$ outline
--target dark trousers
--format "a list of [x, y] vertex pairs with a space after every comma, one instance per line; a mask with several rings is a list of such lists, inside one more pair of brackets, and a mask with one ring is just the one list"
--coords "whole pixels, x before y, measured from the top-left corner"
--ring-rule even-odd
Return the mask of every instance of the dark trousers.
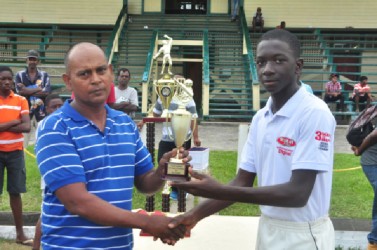
[[337, 96], [327, 95], [326, 94], [324, 100], [326, 103], [337, 102], [335, 101], [340, 100], [340, 108], [343, 112], [345, 110], [344, 103], [344, 96], [341, 94]]

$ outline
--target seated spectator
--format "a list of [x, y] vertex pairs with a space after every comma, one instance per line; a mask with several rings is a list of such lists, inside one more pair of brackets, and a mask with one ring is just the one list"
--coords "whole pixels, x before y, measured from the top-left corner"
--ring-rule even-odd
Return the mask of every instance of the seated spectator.
[[285, 21], [281, 21], [280, 25], [276, 26], [277, 29], [285, 29], [286, 28], [286, 24]]
[[261, 33], [264, 27], [264, 19], [262, 15], [262, 12], [260, 7], [258, 7], [256, 12], [254, 16], [253, 17], [252, 25], [253, 29], [253, 33], [254, 32], [256, 31], [256, 27], [259, 27], [259, 30]]
[[327, 103], [335, 102], [339, 100], [340, 100], [340, 107], [343, 112], [344, 110], [344, 97], [341, 91], [342, 89], [340, 82], [338, 81], [339, 75], [337, 74], [331, 74], [330, 79], [330, 81], [326, 83], [325, 90], [326, 91], [325, 94], [324, 101]]
[[360, 78], [360, 82], [355, 85], [354, 88], [352, 97], [352, 101], [355, 102], [356, 108], [356, 112], [358, 112], [360, 111], [359, 107], [359, 103], [363, 103], [367, 102], [366, 108], [367, 107], [369, 107], [372, 99], [371, 92], [371, 90], [368, 84], [368, 78], [365, 76], [361, 76]]

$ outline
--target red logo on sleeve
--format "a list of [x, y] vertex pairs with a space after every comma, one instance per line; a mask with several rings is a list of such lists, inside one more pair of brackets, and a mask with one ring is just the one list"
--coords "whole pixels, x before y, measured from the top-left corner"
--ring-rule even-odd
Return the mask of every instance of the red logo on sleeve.
[[283, 146], [292, 147], [296, 146], [296, 142], [292, 139], [285, 137], [279, 137], [277, 140], [278, 143]]
[[322, 142], [330, 142], [331, 140], [331, 134], [327, 133], [328, 132], [317, 131], [316, 130], [315, 135], [316, 133], [315, 140]]

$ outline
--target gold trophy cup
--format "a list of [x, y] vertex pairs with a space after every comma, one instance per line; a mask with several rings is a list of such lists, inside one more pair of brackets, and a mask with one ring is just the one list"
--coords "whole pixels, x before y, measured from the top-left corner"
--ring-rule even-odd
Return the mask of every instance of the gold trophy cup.
[[[179, 148], [187, 141], [191, 139], [192, 133], [188, 136], [191, 126], [192, 114], [185, 109], [181, 104], [179, 108], [171, 113], [171, 123], [172, 135], [168, 135], [175, 141], [175, 145]], [[164, 171], [164, 179], [174, 181], [186, 181], [190, 180], [188, 172], [189, 163], [184, 163], [179, 157], [178, 152], [176, 158], [170, 158], [169, 162], [166, 163]]]
[[169, 107], [173, 97], [175, 94], [177, 90], [177, 85], [174, 80], [169, 77], [169, 75], [165, 76], [163, 77], [165, 78], [160, 79], [155, 82], [154, 81], [155, 90], [161, 101], [164, 108], [164, 110], [168, 110]]
[[[181, 147], [187, 140], [191, 139], [190, 128], [191, 128], [192, 114], [185, 109], [185, 103], [191, 98], [192, 100], [192, 93], [184, 85], [183, 78], [171, 78], [170, 74], [165, 74], [162, 78], [154, 82], [155, 90], [161, 101], [164, 108], [163, 117], [166, 113], [166, 127], [169, 127], [168, 123], [170, 119], [171, 127], [171, 133], [168, 128], [170, 138], [173, 139], [177, 148]], [[163, 178], [167, 180], [181, 181], [190, 179], [188, 172], [189, 163], [184, 163], [179, 159], [178, 154], [175, 158], [171, 158], [168, 163], [166, 163], [163, 175]], [[178, 109], [171, 112], [168, 111], [170, 105], [173, 98], [178, 105]]]

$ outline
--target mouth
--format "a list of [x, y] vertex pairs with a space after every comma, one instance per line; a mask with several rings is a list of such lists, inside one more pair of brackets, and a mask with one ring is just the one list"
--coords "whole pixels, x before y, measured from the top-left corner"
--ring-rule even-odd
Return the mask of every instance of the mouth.
[[274, 85], [278, 82], [275, 80], [267, 79], [269, 80], [263, 80], [263, 85], [268, 86]]
[[95, 89], [97, 90], [92, 90], [94, 91], [90, 92], [96, 96], [102, 96], [105, 92], [105, 90], [103, 89]]

